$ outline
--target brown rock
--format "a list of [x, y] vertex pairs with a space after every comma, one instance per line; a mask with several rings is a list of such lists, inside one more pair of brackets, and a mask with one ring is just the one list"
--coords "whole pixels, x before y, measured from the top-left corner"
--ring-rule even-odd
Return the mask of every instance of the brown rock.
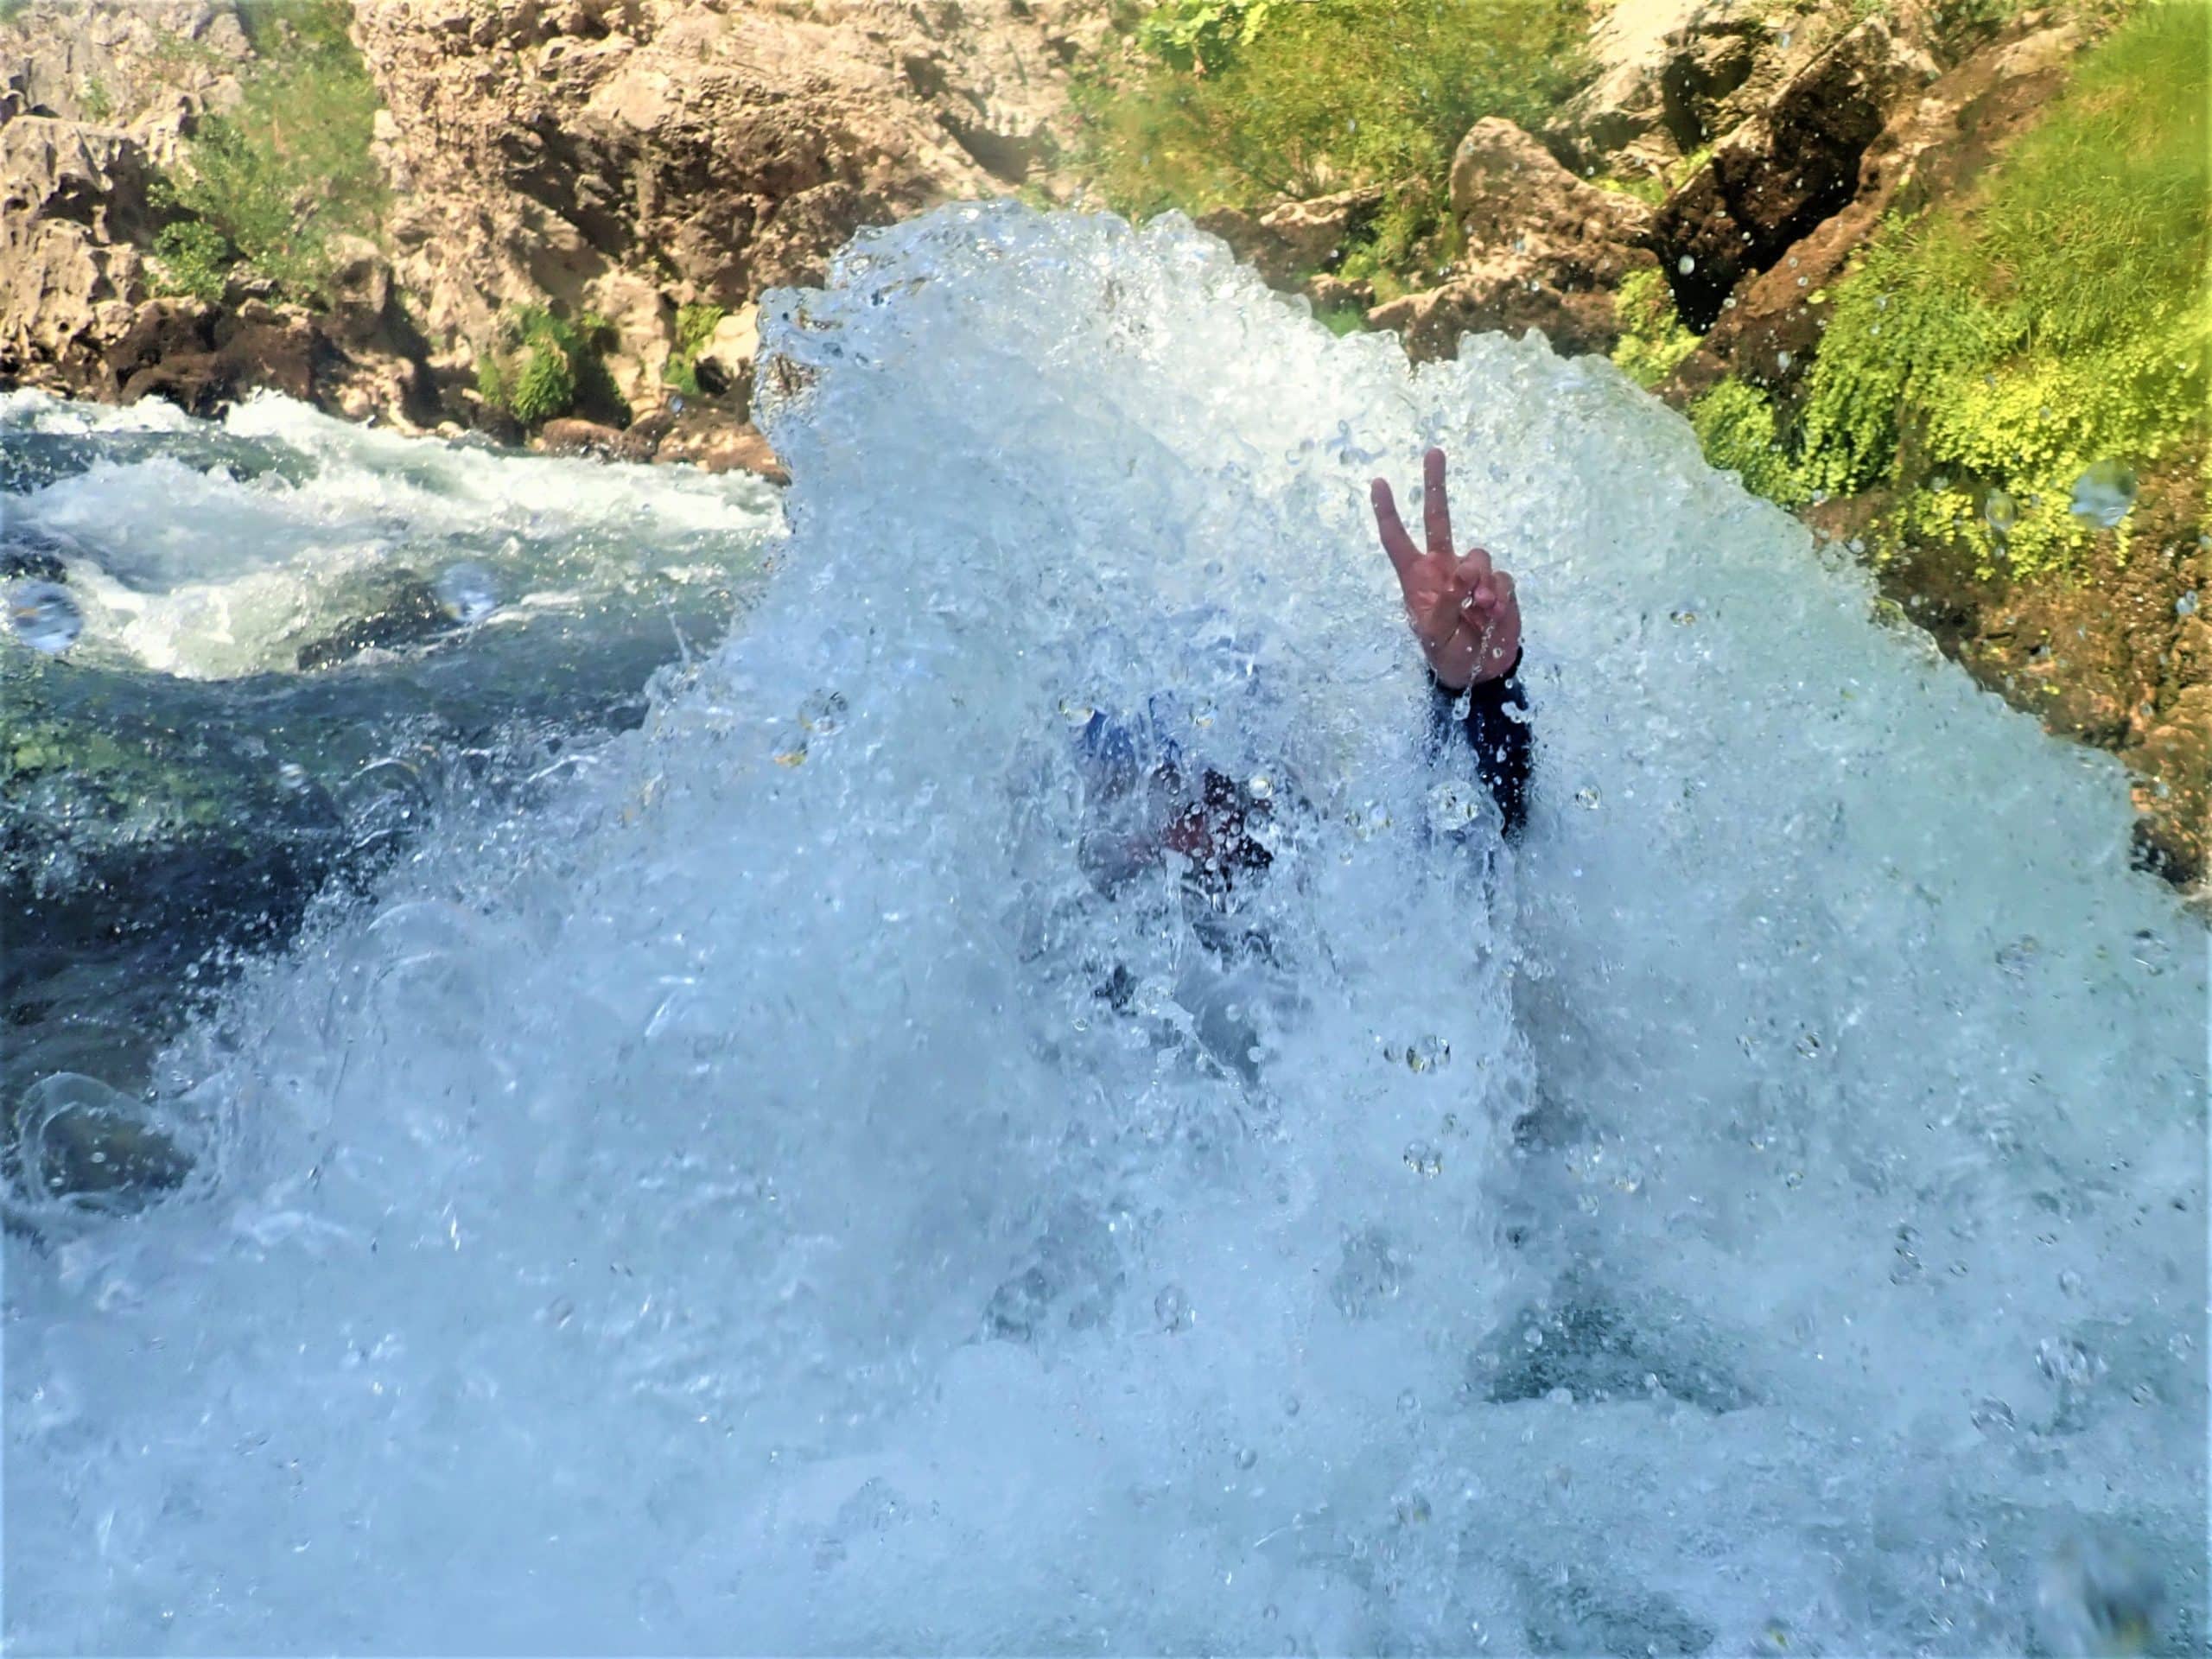
[[1368, 314], [1370, 325], [1400, 330], [1409, 355], [1419, 360], [1450, 356], [1463, 332], [1498, 329], [1517, 334], [1537, 328], [1563, 353], [1608, 353], [1619, 338], [1612, 290], [1630, 270], [1651, 265], [1652, 255], [1637, 245], [1649, 232], [1652, 209], [1635, 198], [1592, 187], [1567, 170], [1535, 138], [1510, 122], [1487, 118], [1476, 124], [1455, 151], [1451, 180], [1452, 202], [1465, 236], [1465, 251], [1445, 284], [1376, 307]]
[[1721, 139], [1707, 163], [1663, 204], [1653, 226], [1653, 241], [1683, 321], [1694, 330], [1708, 329], [1721, 314], [1725, 299], [1745, 276], [1768, 270], [1797, 241], [1851, 202], [1858, 190], [1860, 162], [1902, 99], [1935, 78], [1933, 60], [1908, 44], [1878, 16], [1848, 31], [1792, 77], [1765, 109]]
[[356, 0], [356, 36], [386, 102], [378, 150], [400, 199], [392, 219], [394, 274], [447, 367], [465, 371], [503, 308], [527, 302], [615, 317], [622, 334], [607, 365], [634, 405], [656, 397], [678, 302], [741, 306], [767, 285], [820, 280], [827, 257], [860, 226], [896, 219], [950, 197], [987, 194], [1039, 175], [1072, 130], [1065, 101], [1070, 44], [1108, 29], [1108, 0], [974, 0], [969, 4], [871, 7], [728, 4], [721, 0], [518, 0], [494, 5], [454, 0]]
[[688, 462], [712, 474], [741, 470], [778, 485], [788, 484], [790, 476], [763, 435], [751, 423], [714, 410], [690, 408], [677, 416], [665, 435], [660, 438], [654, 459], [663, 461]]
[[1787, 393], [1817, 353], [1822, 318], [1810, 297], [1840, 277], [1850, 257], [1893, 211], [1914, 211], [1929, 200], [1951, 193], [1980, 171], [1991, 156], [2037, 118], [2062, 84], [2079, 41], [2078, 29], [2069, 24], [2005, 35], [1970, 56], [1916, 95], [1905, 96], [1860, 160], [1853, 200], [1795, 244], [1770, 268], [1741, 285], [1694, 353], [1681, 365], [1665, 395], [1681, 403], [1732, 372]]
[[1455, 353], [1462, 334], [1500, 330], [1517, 337], [1533, 328], [1545, 334], [1555, 349], [1567, 355], [1609, 351], [1618, 337], [1611, 294], [1594, 289], [1565, 292], [1498, 272], [1456, 276], [1437, 288], [1410, 294], [1368, 311], [1370, 327], [1399, 331], [1409, 358], [1415, 361], [1446, 359]]

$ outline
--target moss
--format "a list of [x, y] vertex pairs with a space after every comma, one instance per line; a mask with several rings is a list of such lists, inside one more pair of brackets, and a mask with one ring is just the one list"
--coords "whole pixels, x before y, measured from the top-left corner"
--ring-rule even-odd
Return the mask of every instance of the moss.
[[[2152, 462], [2202, 429], [2212, 315], [2205, 279], [2208, 252], [2205, 38], [2212, 11], [2202, 0], [2151, 4], [2088, 55], [2048, 118], [2000, 159], [1970, 196], [1885, 227], [1832, 293], [1833, 306], [1792, 444], [1802, 485], [1838, 493], [1886, 484], [1899, 492], [1898, 528], [1907, 535], [1964, 543], [1986, 573], [2003, 560], [2018, 575], [2070, 566], [2094, 531], [2070, 514], [2073, 482], [2094, 461]], [[2000, 532], [1981, 509], [1993, 491], [2010, 497], [2018, 520]]]
[[1716, 468], [1738, 474], [1745, 488], [1791, 509], [1804, 505], [1814, 495], [1801, 467], [1786, 452], [1774, 405], [1762, 391], [1741, 381], [1724, 381], [1690, 406], [1689, 419], [1709, 462]]
[[602, 353], [613, 336], [611, 324], [597, 315], [585, 312], [572, 321], [558, 317], [544, 306], [518, 307], [502, 315], [493, 344], [479, 355], [477, 388], [486, 402], [532, 428], [580, 409], [595, 417], [626, 423], [630, 414], [605, 368]]
[[236, 109], [203, 119], [181, 168], [156, 181], [156, 206], [220, 238], [250, 271], [271, 281], [289, 297], [317, 298], [329, 276], [328, 241], [333, 235], [372, 229], [384, 197], [382, 181], [369, 152], [378, 93], [347, 33], [351, 10], [345, 0], [269, 0], [241, 10], [257, 55], [242, 76], [244, 94]]
[[1615, 292], [1616, 316], [1621, 333], [1611, 358], [1631, 378], [1648, 389], [1658, 386], [1697, 346], [1699, 339], [1680, 321], [1668, 283], [1656, 266], [1630, 270]]
[[681, 306], [677, 314], [675, 346], [663, 371], [664, 382], [689, 397], [702, 395], [696, 371], [696, 359], [709, 342], [726, 314], [723, 308], [708, 302]]
[[1389, 194], [1342, 266], [1346, 274], [1370, 278], [1382, 296], [1395, 276], [1436, 264], [1454, 252], [1446, 189], [1451, 155], [1470, 125], [1490, 114], [1537, 126], [1580, 81], [1587, 16], [1584, 0], [1303, 0], [1294, 4], [1249, 0], [1171, 0], [1138, 27], [1135, 64], [1122, 73], [1094, 73], [1077, 90], [1086, 122], [1086, 169], [1112, 207], [1138, 218], [1172, 207], [1196, 213], [1223, 204], [1254, 207], [1276, 196], [1306, 197], [1363, 184], [1382, 184]]

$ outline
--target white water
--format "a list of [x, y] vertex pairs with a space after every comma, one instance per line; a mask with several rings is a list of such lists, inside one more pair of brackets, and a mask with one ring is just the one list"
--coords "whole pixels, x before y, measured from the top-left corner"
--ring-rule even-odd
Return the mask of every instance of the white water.
[[298, 650], [392, 595], [396, 572], [448, 598], [441, 578], [456, 567], [483, 573], [495, 633], [549, 613], [696, 607], [690, 588], [728, 586], [733, 534], [773, 524], [772, 493], [755, 481], [665, 469], [511, 455], [353, 427], [281, 397], [264, 396], [236, 406], [214, 427], [156, 400], [111, 410], [27, 392], [0, 394], [0, 440], [63, 450], [88, 444], [106, 452], [96, 461], [4, 499], [4, 528], [61, 556], [86, 626], [77, 659], [205, 680], [291, 670]]
[[[167, 1097], [213, 1145], [194, 1190], [128, 1225], [53, 1216], [47, 1248], [8, 1237], [6, 1631], [21, 1650], [1955, 1652], [2093, 1645], [2081, 1580], [2159, 1581], [2158, 1649], [2202, 1637], [2205, 942], [2164, 890], [2127, 870], [2121, 777], [1973, 690], [1782, 517], [1702, 467], [1687, 429], [1606, 369], [1491, 337], [1414, 375], [1385, 339], [1332, 340], [1185, 230], [958, 208], [868, 239], [832, 290], [770, 308], [772, 435], [791, 467], [791, 537], [758, 612], [550, 810], [444, 824], [371, 910], [334, 915], [171, 1058]], [[1497, 865], [1429, 836], [1417, 667], [1363, 513], [1370, 473], [1410, 480], [1429, 441], [1454, 456], [1456, 515], [1522, 576], [1541, 793], [1522, 850]], [[1282, 846], [1243, 900], [1276, 968], [1225, 988], [1161, 875], [1102, 897], [1084, 875], [1071, 720], [1173, 687], [1204, 759], [1277, 779]], [[1092, 994], [1117, 963], [1138, 982], [1129, 1018]]]

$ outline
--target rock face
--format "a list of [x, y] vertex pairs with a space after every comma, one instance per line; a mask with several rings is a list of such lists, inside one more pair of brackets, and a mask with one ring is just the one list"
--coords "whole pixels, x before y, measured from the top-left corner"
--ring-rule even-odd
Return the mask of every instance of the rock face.
[[1795, 243], [1770, 268], [1739, 285], [1695, 353], [1682, 363], [1665, 393], [1672, 401], [1685, 402], [1732, 372], [1787, 394], [1816, 354], [1821, 321], [1807, 297], [1840, 276], [1849, 257], [1892, 212], [1910, 212], [1957, 188], [1980, 170], [1992, 155], [2032, 123], [2063, 83], [2080, 34], [2071, 23], [2031, 31], [1969, 57], [1917, 92], [1901, 99], [1885, 128], [1863, 154], [1851, 202]]
[[161, 395], [203, 415], [252, 389], [272, 388], [359, 419], [384, 415], [411, 426], [435, 419], [435, 397], [419, 346], [396, 307], [382, 252], [362, 238], [340, 238], [332, 307], [321, 315], [273, 305], [242, 289], [219, 308], [152, 295], [144, 251], [161, 220], [149, 195], [157, 172], [177, 159], [201, 113], [234, 99], [251, 48], [230, 0], [102, 0], [68, 8], [53, 0], [25, 9], [0, 29], [15, 63], [0, 88], [0, 379], [111, 400]]
[[817, 279], [830, 254], [860, 226], [897, 219], [945, 198], [994, 194], [1039, 174], [1056, 152], [1065, 123], [1066, 61], [1107, 24], [1103, 0], [986, 0], [966, 5], [779, 4], [756, 0], [356, 0], [356, 38], [385, 99], [378, 147], [398, 204], [391, 221], [397, 274], [442, 365], [467, 365], [505, 306], [538, 302], [608, 317], [621, 340], [607, 365], [633, 407], [658, 404], [680, 304], [739, 308], [767, 286]]
[[97, 376], [102, 354], [130, 330], [145, 293], [141, 247], [154, 228], [146, 194], [154, 168], [173, 158], [200, 109], [237, 94], [235, 68], [251, 54], [246, 37], [228, 0], [89, 0], [77, 6], [46, 0], [0, 22], [0, 378], [78, 390]]
[[1465, 252], [1444, 284], [1377, 306], [1369, 315], [1372, 325], [1401, 330], [1408, 353], [1418, 359], [1449, 355], [1464, 331], [1540, 329], [1564, 353], [1606, 352], [1618, 340], [1612, 292], [1630, 270], [1655, 264], [1645, 244], [1652, 235], [1652, 209], [1635, 197], [1592, 187], [1567, 170], [1533, 137], [1510, 121], [1493, 118], [1478, 122], [1455, 151], [1451, 175], [1451, 206], [1465, 236]]
[[1766, 107], [1721, 138], [1708, 162], [1662, 206], [1652, 231], [1680, 315], [1692, 329], [1702, 332], [1719, 319], [1726, 297], [1746, 275], [1768, 270], [1796, 243], [1849, 204], [1858, 191], [1860, 162], [1904, 94], [1936, 78], [1934, 60], [1909, 45], [1878, 16], [1849, 31], [1796, 73]]

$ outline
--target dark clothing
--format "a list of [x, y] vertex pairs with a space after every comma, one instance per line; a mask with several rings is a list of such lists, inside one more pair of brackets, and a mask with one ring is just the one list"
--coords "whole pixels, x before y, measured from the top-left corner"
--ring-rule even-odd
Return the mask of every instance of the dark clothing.
[[[1519, 652], [1505, 676], [1478, 684], [1465, 692], [1452, 692], [1432, 678], [1432, 751], [1440, 753], [1452, 726], [1459, 723], [1474, 751], [1478, 772], [1500, 810], [1506, 838], [1517, 839], [1525, 824], [1532, 760], [1532, 727], [1526, 693], [1517, 677], [1522, 656]], [[1463, 697], [1467, 704], [1464, 720], [1455, 718]]]

